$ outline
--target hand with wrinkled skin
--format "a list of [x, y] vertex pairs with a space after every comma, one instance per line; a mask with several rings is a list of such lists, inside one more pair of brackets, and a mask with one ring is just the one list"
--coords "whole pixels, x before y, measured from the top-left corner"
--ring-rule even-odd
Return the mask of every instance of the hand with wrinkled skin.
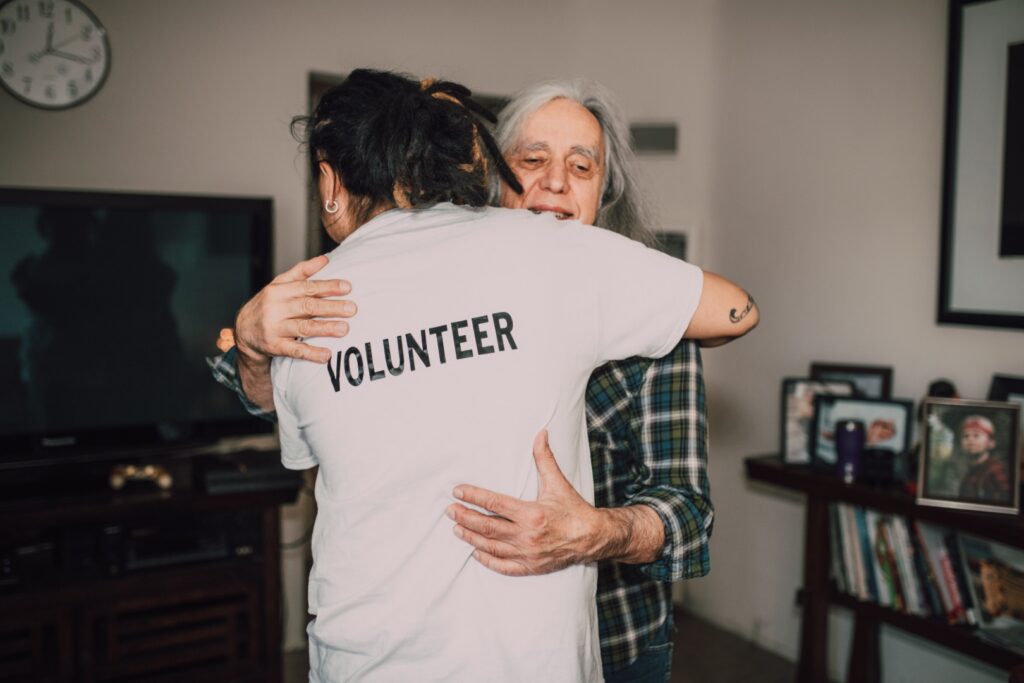
[[482, 514], [456, 502], [448, 507], [448, 515], [457, 522], [454, 533], [475, 548], [474, 557], [489, 569], [512, 577], [550, 573], [571, 565], [610, 559], [634, 563], [652, 562], [658, 557], [664, 544], [664, 525], [654, 509], [642, 505], [614, 508], [595, 508], [580, 496], [561, 472], [549, 447], [545, 429], [534, 438], [533, 453], [539, 476], [537, 501], [525, 501], [463, 483], [454, 489], [454, 497], [489, 511], [498, 516]]
[[354, 302], [346, 300], [331, 300], [326, 297], [343, 296], [351, 292], [351, 284], [343, 279], [313, 280], [309, 279], [329, 263], [328, 257], [322, 255], [299, 263], [279, 275], [244, 305], [237, 315], [234, 334], [238, 355], [239, 378], [247, 398], [264, 410], [273, 410], [273, 393], [270, 375], [271, 357], [283, 356], [323, 363], [330, 361], [331, 354], [328, 349], [299, 342], [298, 337], [344, 337], [349, 331], [349, 323], [338, 319], [352, 317], [357, 310]]

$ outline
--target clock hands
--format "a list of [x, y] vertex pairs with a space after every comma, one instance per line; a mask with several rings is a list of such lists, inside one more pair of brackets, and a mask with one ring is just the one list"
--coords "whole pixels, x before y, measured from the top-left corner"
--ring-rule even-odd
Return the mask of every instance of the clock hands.
[[88, 65], [94, 64], [96, 60], [91, 60], [72, 53], [65, 52], [59, 49], [73, 42], [79, 40], [80, 36], [76, 34], [55, 44], [53, 43], [54, 29], [54, 24], [51, 20], [47, 28], [46, 44], [43, 50], [29, 54], [29, 60], [34, 63], [38, 62], [41, 58], [48, 55]]
[[91, 65], [95, 63], [95, 60], [88, 59], [75, 54], [65, 52], [58, 50], [50, 50], [47, 54], [60, 58], [80, 63], [87, 65]]
[[76, 34], [70, 37], [50, 46], [50, 50], [58, 49], [67, 45], [80, 39], [80, 35]]

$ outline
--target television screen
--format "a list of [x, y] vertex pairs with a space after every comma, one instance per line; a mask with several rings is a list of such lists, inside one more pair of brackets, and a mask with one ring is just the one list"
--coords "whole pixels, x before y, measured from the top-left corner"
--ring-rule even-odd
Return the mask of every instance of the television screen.
[[158, 446], [268, 428], [245, 413], [235, 396], [212, 380], [205, 358], [219, 353], [216, 343], [221, 330], [232, 327], [238, 308], [269, 279], [271, 200], [18, 190], [0, 189], [0, 406], [0, 463], [24, 463], [115, 446]]

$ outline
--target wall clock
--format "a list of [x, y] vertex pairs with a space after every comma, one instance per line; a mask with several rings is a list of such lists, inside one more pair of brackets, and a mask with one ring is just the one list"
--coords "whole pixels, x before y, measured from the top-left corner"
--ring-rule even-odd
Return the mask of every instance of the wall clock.
[[94, 14], [82, 4], [73, 0], [8, 0], [0, 4], [0, 84], [16, 98], [30, 105], [45, 109], [65, 109], [83, 103], [100, 90], [110, 70], [111, 53], [106, 31]]

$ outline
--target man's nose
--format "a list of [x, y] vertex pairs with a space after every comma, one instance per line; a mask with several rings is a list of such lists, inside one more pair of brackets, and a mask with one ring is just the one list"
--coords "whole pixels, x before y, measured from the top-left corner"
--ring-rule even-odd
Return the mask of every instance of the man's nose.
[[567, 186], [567, 175], [564, 167], [557, 164], [553, 164], [548, 166], [542, 178], [542, 188], [553, 193], [561, 193], [565, 191]]

